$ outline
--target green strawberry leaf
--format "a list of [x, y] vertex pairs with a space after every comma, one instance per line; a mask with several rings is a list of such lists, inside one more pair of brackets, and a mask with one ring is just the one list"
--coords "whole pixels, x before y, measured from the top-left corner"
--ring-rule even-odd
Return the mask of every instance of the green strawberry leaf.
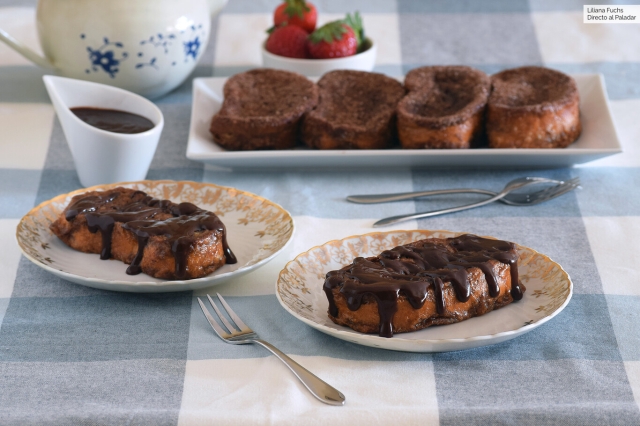
[[342, 40], [342, 35], [348, 31], [344, 24], [344, 20], [339, 20], [337, 21], [330, 22], [321, 27], [317, 29], [309, 36], [309, 40], [313, 43], [316, 44], [324, 40], [327, 43], [331, 43], [335, 40]]
[[360, 51], [362, 44], [365, 40], [365, 36], [364, 29], [361, 17], [357, 10], [353, 15], [347, 14], [343, 22], [348, 25], [352, 28], [356, 36], [357, 41], [358, 51]]
[[284, 0], [287, 5], [284, 10], [284, 13], [290, 17], [293, 17], [297, 15], [300, 19], [304, 19], [304, 13], [311, 10], [306, 4], [305, 0]]

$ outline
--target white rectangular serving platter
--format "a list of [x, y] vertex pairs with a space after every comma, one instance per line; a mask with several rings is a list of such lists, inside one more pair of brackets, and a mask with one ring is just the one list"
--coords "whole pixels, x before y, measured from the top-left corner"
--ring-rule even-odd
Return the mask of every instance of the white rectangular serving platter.
[[274, 151], [228, 151], [217, 145], [209, 131], [210, 119], [221, 107], [223, 100], [223, 88], [227, 78], [194, 78], [192, 112], [186, 156], [190, 159], [225, 168], [348, 168], [361, 167], [367, 168], [392, 167], [457, 167], [544, 168], [565, 167], [587, 162], [622, 152], [610, 110], [602, 75], [598, 74], [574, 75], [580, 95], [580, 106], [583, 129], [580, 138], [565, 149], [511, 149], [421, 150], [388, 149], [378, 150], [315, 150], [303, 148]]

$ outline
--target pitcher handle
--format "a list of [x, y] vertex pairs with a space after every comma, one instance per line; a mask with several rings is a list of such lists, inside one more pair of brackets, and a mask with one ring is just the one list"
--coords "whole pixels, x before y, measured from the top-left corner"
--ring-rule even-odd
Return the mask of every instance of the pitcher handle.
[[35, 52], [18, 41], [5, 31], [0, 28], [0, 41], [2, 41], [24, 57], [37, 65], [49, 70], [54, 71], [55, 67], [45, 58], [41, 56]]

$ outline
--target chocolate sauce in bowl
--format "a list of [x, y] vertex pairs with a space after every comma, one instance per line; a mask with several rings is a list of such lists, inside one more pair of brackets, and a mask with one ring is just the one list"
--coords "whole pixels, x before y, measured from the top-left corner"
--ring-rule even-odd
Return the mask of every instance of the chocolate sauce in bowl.
[[506, 241], [488, 239], [468, 234], [447, 240], [454, 251], [444, 245], [426, 242], [418, 246], [399, 246], [383, 252], [376, 258], [357, 257], [349, 267], [327, 273], [323, 288], [329, 301], [329, 314], [336, 317], [338, 313], [332, 290], [337, 287], [346, 299], [348, 308], [354, 311], [359, 309], [365, 295], [372, 296], [377, 301], [380, 320], [380, 337], [393, 337], [392, 319], [397, 310], [398, 297], [403, 294], [414, 309], [420, 309], [426, 301], [429, 287], [433, 288], [436, 311], [441, 316], [445, 311], [445, 302], [443, 294], [444, 282], [450, 282], [459, 301], [464, 303], [469, 299], [471, 292], [467, 268], [478, 267], [485, 275], [491, 298], [499, 295], [499, 285], [490, 262], [494, 260], [510, 265], [511, 283], [511, 295], [514, 300], [519, 300], [524, 296], [519, 284], [517, 263], [518, 255], [514, 244]]
[[80, 214], [85, 214], [89, 231], [94, 233], [100, 231], [102, 239], [101, 259], [109, 259], [111, 255], [111, 243], [115, 222], [121, 222], [123, 228], [130, 231], [136, 236], [138, 243], [138, 252], [127, 269], [127, 274], [132, 275], [141, 273], [140, 265], [144, 254], [144, 249], [152, 236], [162, 236], [166, 238], [175, 259], [175, 275], [179, 278], [185, 278], [189, 250], [196, 239], [196, 232], [211, 230], [219, 232], [221, 235], [226, 264], [237, 264], [237, 259], [229, 247], [226, 238], [226, 228], [220, 219], [212, 212], [202, 209], [190, 203], [176, 204], [168, 200], [158, 200], [140, 191], [133, 192], [130, 201], [124, 204], [116, 202], [121, 193], [117, 191], [96, 194], [78, 198], [70, 204], [65, 214], [66, 220], [71, 221]]
[[133, 134], [145, 132], [153, 128], [154, 124], [148, 119], [142, 116], [135, 114], [119, 110], [88, 107], [75, 107], [70, 109], [76, 116], [86, 123], [94, 127], [107, 131], [126, 134]]

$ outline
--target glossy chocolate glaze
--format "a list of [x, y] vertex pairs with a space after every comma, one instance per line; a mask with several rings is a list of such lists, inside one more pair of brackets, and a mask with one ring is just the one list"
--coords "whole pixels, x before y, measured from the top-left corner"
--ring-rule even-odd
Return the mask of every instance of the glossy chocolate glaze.
[[333, 289], [338, 287], [346, 299], [348, 308], [354, 311], [359, 309], [365, 295], [370, 295], [377, 301], [380, 318], [380, 336], [393, 337], [392, 319], [397, 309], [398, 298], [403, 294], [414, 309], [420, 309], [427, 298], [429, 286], [433, 288], [436, 311], [441, 316], [445, 311], [445, 301], [443, 295], [444, 282], [451, 282], [458, 301], [465, 302], [469, 299], [471, 291], [467, 269], [473, 267], [479, 268], [485, 275], [490, 296], [497, 297], [499, 293], [499, 284], [491, 266], [493, 260], [509, 265], [511, 277], [511, 295], [514, 300], [519, 300], [524, 296], [519, 284], [517, 262], [518, 255], [514, 244], [509, 242], [482, 238], [474, 235], [467, 234], [454, 238], [447, 239], [449, 246], [427, 242], [422, 246], [404, 245], [385, 251], [375, 258], [356, 258], [351, 265], [339, 270], [327, 273], [323, 288], [329, 301], [329, 314], [335, 318], [339, 313], [333, 297]]
[[167, 239], [175, 259], [175, 275], [179, 278], [185, 278], [187, 259], [190, 247], [195, 241], [197, 232], [209, 230], [217, 231], [221, 234], [226, 263], [233, 264], [238, 262], [226, 241], [226, 228], [222, 222], [214, 213], [201, 209], [190, 203], [176, 204], [168, 200], [155, 199], [140, 191], [136, 191], [131, 197], [131, 201], [123, 205], [115, 205], [120, 193], [116, 191], [101, 193], [79, 198], [69, 205], [65, 214], [66, 220], [71, 221], [80, 214], [85, 214], [89, 231], [94, 233], [100, 231], [102, 238], [101, 259], [109, 259], [111, 255], [111, 242], [113, 230], [116, 222], [121, 222], [124, 229], [131, 231], [138, 239], [138, 252], [127, 269], [127, 274], [133, 275], [141, 273], [140, 265], [144, 254], [144, 249], [152, 236], [162, 236]]
[[142, 116], [123, 111], [110, 109], [104, 109], [89, 107], [75, 107], [70, 109], [75, 115], [83, 121], [92, 126], [103, 130], [117, 133], [132, 134], [145, 132], [153, 128], [154, 124], [148, 119]]

